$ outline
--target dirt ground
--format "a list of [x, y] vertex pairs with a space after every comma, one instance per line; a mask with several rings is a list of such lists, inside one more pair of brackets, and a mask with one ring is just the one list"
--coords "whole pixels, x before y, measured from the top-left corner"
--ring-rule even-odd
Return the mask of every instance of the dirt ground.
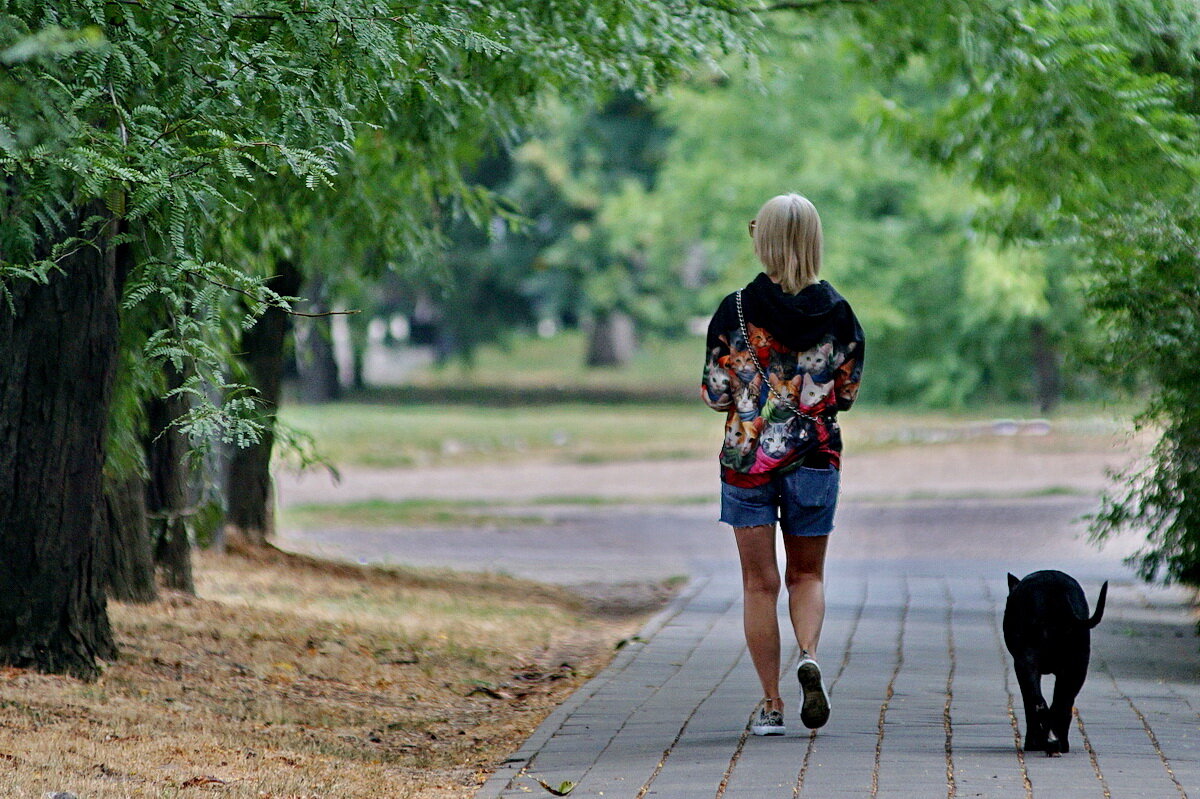
[[0, 669], [0, 797], [36, 799], [63, 791], [85, 799], [210, 796], [234, 799], [343, 799], [360, 798], [464, 799], [547, 714], [611, 659], [615, 645], [635, 632], [668, 589], [643, 594], [641, 604], [625, 607], [589, 605], [564, 589], [499, 577], [375, 569], [317, 562], [269, 552], [224, 556], [206, 553], [196, 560], [199, 597], [168, 593], [149, 605], [112, 604], [109, 611], [122, 654], [94, 683], [18, 669]]

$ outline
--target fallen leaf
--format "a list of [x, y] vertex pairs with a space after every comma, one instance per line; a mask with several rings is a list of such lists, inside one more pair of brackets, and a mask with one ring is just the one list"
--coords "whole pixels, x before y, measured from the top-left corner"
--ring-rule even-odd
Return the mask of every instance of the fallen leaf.
[[564, 781], [556, 788], [550, 785], [540, 778], [536, 777], [532, 777], [535, 781], [551, 794], [557, 796], [565, 796], [571, 793], [577, 785], [572, 781]]
[[223, 785], [228, 783], [216, 777], [206, 776], [197, 776], [189, 779], [180, 786], [184, 788], [210, 784], [218, 784]]

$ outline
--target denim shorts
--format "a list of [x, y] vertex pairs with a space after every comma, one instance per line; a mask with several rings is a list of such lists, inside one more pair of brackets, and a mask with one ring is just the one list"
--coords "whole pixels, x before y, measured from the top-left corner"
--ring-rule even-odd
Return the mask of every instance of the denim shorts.
[[769, 483], [756, 487], [739, 487], [722, 482], [720, 520], [735, 527], [770, 525], [778, 521], [784, 535], [823, 536], [832, 532], [840, 482], [840, 471], [831, 467], [821, 469], [800, 467], [786, 474], [774, 476]]

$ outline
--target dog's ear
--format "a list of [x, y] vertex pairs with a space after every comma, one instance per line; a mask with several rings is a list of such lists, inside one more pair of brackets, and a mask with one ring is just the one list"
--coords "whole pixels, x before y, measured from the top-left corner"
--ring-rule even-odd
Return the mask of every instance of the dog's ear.
[[1010, 594], [1014, 588], [1019, 584], [1020, 580], [1011, 573], [1007, 573], [1007, 577], [1009, 590]]

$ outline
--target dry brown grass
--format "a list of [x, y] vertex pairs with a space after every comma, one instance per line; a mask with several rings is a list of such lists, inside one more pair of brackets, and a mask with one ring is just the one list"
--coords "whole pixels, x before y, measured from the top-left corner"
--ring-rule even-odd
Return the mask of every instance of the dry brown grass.
[[200, 599], [172, 594], [149, 606], [111, 604], [111, 616], [123, 654], [94, 684], [13, 669], [0, 670], [0, 796], [37, 798], [51, 790], [72, 791], [80, 797], [465, 797], [573, 689], [608, 661], [616, 641], [634, 631], [648, 611], [616, 618], [590, 612], [577, 596], [560, 589], [502, 577], [370, 569], [270, 553], [249, 557], [202, 555], [196, 564]]

